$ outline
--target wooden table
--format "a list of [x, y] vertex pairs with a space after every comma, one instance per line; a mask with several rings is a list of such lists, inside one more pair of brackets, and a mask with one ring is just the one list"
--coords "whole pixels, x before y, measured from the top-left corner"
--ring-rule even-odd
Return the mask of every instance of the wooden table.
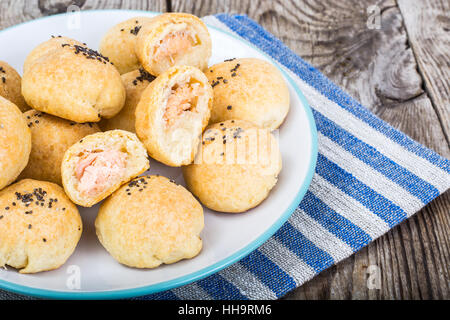
[[[346, 90], [380, 117], [413, 138], [444, 156], [450, 158], [449, 140], [450, 134], [450, 0], [444, 0], [281, 0], [154, 0], [148, 1], [74, 0], [0, 0], [0, 29], [43, 16], [65, 12], [70, 4], [77, 4], [82, 10], [95, 9], [135, 9], [157, 11], [182, 11], [201, 16], [222, 12], [246, 14], [278, 37], [293, 50]], [[325, 271], [301, 287], [286, 295], [285, 299], [450, 299], [450, 192], [446, 192], [412, 217], [352, 256]], [[367, 285], [368, 269], [372, 265], [378, 266], [381, 273], [381, 289], [369, 289]]]

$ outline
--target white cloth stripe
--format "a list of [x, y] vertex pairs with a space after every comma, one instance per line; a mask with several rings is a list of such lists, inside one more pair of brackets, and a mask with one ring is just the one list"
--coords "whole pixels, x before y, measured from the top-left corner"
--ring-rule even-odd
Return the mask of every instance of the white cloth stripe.
[[348, 256], [353, 253], [353, 249], [340, 239], [330, 232], [307, 214], [307, 213], [300, 209], [296, 209], [292, 217], [289, 221], [293, 227], [299, 231], [315, 245], [319, 248], [326, 252], [336, 261], [338, 261]]
[[320, 93], [301, 79], [288, 69], [284, 68], [293, 78], [296, 82], [312, 107], [323, 114], [332, 121], [365, 143], [375, 148], [381, 153], [420, 178], [435, 186], [441, 192], [445, 191], [450, 182], [450, 176], [447, 172], [432, 164], [425, 159], [407, 150], [387, 137], [382, 133], [373, 128]]
[[212, 300], [212, 297], [205, 291], [199, 286], [195, 283], [191, 283], [182, 287], [175, 288], [170, 290], [177, 296], [177, 297], [183, 300], [190, 300], [188, 299], [197, 300]]
[[246, 269], [239, 263], [236, 263], [223, 270], [219, 273], [220, 275], [239, 289], [241, 293], [251, 299], [275, 299], [277, 298], [275, 293], [263, 283], [254, 275]]
[[272, 237], [266, 242], [258, 249], [260, 251], [268, 257], [284, 271], [290, 275], [293, 278], [297, 285], [299, 285], [309, 280], [317, 274], [314, 269], [287, 248], [279, 241]]
[[373, 239], [381, 235], [389, 229], [389, 225], [382, 219], [356, 200], [330, 183], [319, 175], [315, 175], [309, 189], [313, 194], [328, 206], [342, 216], [347, 219], [360, 228], [365, 232]]
[[332, 140], [320, 133], [318, 133], [318, 140], [321, 147], [320, 152], [331, 161], [335, 163], [340, 167], [353, 175], [357, 179], [401, 208], [406, 212], [408, 216], [413, 214], [419, 210], [423, 205], [423, 202], [399, 185], [354, 156]]

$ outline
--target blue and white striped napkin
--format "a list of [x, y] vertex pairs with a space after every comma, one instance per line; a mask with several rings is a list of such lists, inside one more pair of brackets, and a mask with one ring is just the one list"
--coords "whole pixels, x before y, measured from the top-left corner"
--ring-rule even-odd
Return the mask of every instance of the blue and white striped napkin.
[[275, 235], [259, 248], [237, 263], [213, 275], [189, 285], [143, 298], [160, 299], [274, 299], [301, 285], [325, 269], [349, 256], [416, 212], [450, 187], [450, 161], [421, 145], [378, 118], [314, 68], [286, 47], [283, 43], [246, 16], [220, 14], [203, 18], [207, 23], [244, 38], [279, 62], [294, 79], [312, 107], [318, 131], [319, 152], [315, 176], [309, 189], [299, 207]]
[[312, 107], [318, 131], [319, 152], [315, 176], [303, 200], [291, 217], [272, 238], [241, 261], [217, 273], [195, 283], [160, 293], [145, 296], [139, 299], [275, 299], [306, 282], [320, 272], [354, 253], [399, 223], [412, 215], [433, 199], [450, 188], [450, 161], [414, 141], [375, 116], [314, 68], [303, 60], [247, 16], [220, 14], [204, 18], [205, 22], [235, 34], [252, 43], [280, 63], [296, 82]]

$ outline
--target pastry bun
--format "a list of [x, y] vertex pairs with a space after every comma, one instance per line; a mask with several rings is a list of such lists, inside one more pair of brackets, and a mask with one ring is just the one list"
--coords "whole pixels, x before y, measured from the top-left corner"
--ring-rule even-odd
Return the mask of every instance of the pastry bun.
[[61, 187], [53, 183], [34, 180], [24, 179], [0, 191], [0, 267], [10, 266], [19, 269], [19, 273], [33, 273], [55, 269], [64, 264], [74, 251], [82, 233], [82, 221], [77, 208], [68, 198]]
[[95, 222], [97, 236], [104, 247], [117, 261], [130, 267], [143, 268], [154, 268], [164, 263], [168, 264], [196, 256], [202, 248], [202, 241], [199, 235], [204, 226], [203, 208], [190, 192], [166, 178], [158, 176], [143, 176], [135, 179], [112, 194], [101, 206]]
[[6, 62], [0, 61], [0, 95], [13, 103], [23, 112], [30, 109], [30, 108], [26, 103], [21, 93], [21, 78], [17, 71]]
[[19, 176], [20, 172], [24, 169], [28, 162], [31, 149], [31, 133], [21, 112], [17, 106], [8, 100], [0, 96], [0, 190], [14, 181]]
[[108, 58], [101, 55], [97, 52], [88, 48], [83, 44], [71, 39], [63, 37], [59, 37], [51, 39], [35, 48], [26, 59], [24, 66], [24, 74], [22, 80], [22, 93], [27, 103], [34, 109], [76, 122], [99, 122], [101, 117], [110, 118], [117, 114], [123, 106], [125, 101], [125, 90], [118, 71], [110, 62]]
[[224, 212], [237, 213], [246, 211], [256, 206], [264, 200], [276, 183], [278, 175], [281, 170], [281, 156], [277, 141], [269, 129], [262, 129], [247, 121], [239, 120], [229, 120], [206, 127], [201, 146], [201, 151], [197, 155], [194, 163], [183, 168], [183, 175], [188, 188], [205, 206], [213, 210]]
[[108, 57], [114, 64], [120, 73], [123, 74], [130, 72], [139, 68], [140, 64], [135, 53], [135, 46], [138, 34], [143, 25], [153, 18], [147, 17], [134, 17], [118, 24], [109, 29], [108, 31], [101, 40], [99, 52], [103, 55]]
[[213, 65], [205, 73], [213, 87], [214, 95], [214, 102], [211, 114], [210, 124], [231, 119], [246, 120], [251, 122], [260, 127], [273, 130], [279, 127], [283, 122], [289, 110], [290, 101], [289, 90], [281, 73], [275, 66], [263, 60], [251, 58], [229, 60]]
[[118, 129], [129, 131], [135, 133], [135, 113], [136, 107], [141, 97], [142, 93], [147, 87], [151, 81], [152, 81], [156, 78], [142, 68], [139, 69], [122, 75], [121, 77], [126, 90], [126, 99], [125, 104], [121, 111], [117, 115], [110, 119], [102, 119], [99, 124], [103, 131]]
[[156, 78], [144, 91], [136, 109], [136, 133], [146, 147], [150, 156], [167, 165], [175, 167], [190, 164], [193, 160], [203, 130], [207, 125], [210, 115], [210, 110], [212, 103], [212, 89], [205, 76], [198, 68], [187, 66], [174, 66]]
[[61, 168], [63, 185], [68, 196], [77, 204], [86, 207], [90, 207], [104, 199], [116, 190], [123, 184], [147, 170], [150, 166], [144, 146], [137, 138], [135, 134], [121, 130], [112, 130], [88, 135], [70, 147], [65, 153], [63, 159]]
[[184, 13], [166, 13], [157, 16], [143, 26], [138, 35], [136, 46], [136, 53], [141, 64], [147, 71], [154, 75], [158, 75], [175, 65], [187, 65], [196, 67], [202, 70], [207, 68], [209, 59], [211, 55], [211, 40], [209, 32], [205, 24], [197, 17], [193, 15]]
[[23, 114], [31, 131], [32, 145], [31, 152], [28, 164], [18, 178], [22, 179], [27, 178], [52, 182], [62, 186], [61, 169], [61, 164], [65, 151], [71, 146], [87, 135], [89, 135], [100, 131], [96, 123], [76, 123], [34, 110], [29, 110]]

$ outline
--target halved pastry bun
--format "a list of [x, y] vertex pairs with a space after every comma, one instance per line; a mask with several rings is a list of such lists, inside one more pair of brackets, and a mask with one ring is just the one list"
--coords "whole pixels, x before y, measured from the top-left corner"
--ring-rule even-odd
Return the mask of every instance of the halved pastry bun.
[[100, 53], [108, 57], [114, 64], [120, 73], [122, 74], [130, 72], [139, 68], [140, 64], [135, 52], [135, 46], [138, 34], [143, 25], [153, 18], [148, 17], [134, 17], [118, 24], [109, 29], [102, 39], [100, 45]]
[[174, 65], [187, 65], [194, 66], [202, 70], [207, 68], [209, 59], [211, 55], [211, 40], [209, 32], [205, 24], [197, 17], [193, 15], [182, 13], [166, 13], [155, 17], [149, 22], [145, 24], [139, 32], [136, 44], [136, 53], [140, 62], [146, 70], [154, 75], [158, 75]]
[[150, 167], [145, 148], [137, 138], [135, 134], [121, 130], [113, 130], [111, 131], [101, 132], [86, 136], [67, 150], [64, 156], [61, 167], [63, 186], [68, 196], [77, 204], [82, 206], [89, 207], [99, 202], [108, 196], [116, 190], [123, 184], [144, 172]]
[[202, 133], [209, 120], [213, 94], [212, 89], [205, 75], [198, 68], [187, 66], [175, 66], [166, 71], [154, 80], [144, 91], [136, 109], [136, 133], [145, 146], [151, 157], [167, 165], [176, 167], [189, 164], [193, 161]]

